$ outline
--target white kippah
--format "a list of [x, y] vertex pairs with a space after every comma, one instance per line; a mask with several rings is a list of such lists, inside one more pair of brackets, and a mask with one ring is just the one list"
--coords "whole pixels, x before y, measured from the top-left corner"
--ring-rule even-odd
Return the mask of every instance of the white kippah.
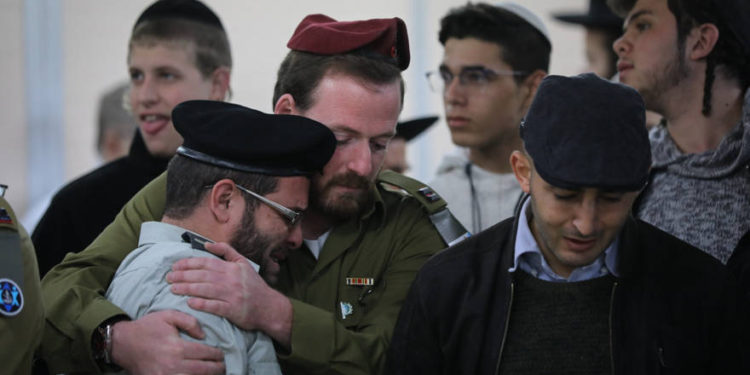
[[513, 2], [503, 2], [494, 4], [496, 7], [504, 9], [522, 18], [540, 32], [546, 39], [550, 46], [552, 45], [550, 37], [546, 27], [541, 18], [540, 18], [535, 14], [525, 7], [517, 3]]

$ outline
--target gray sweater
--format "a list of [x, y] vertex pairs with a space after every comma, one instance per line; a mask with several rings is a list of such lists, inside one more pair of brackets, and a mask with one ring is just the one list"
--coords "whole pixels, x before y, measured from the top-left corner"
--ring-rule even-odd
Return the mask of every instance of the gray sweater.
[[716, 149], [698, 154], [684, 154], [680, 152], [663, 124], [656, 127], [649, 134], [653, 158], [652, 179], [643, 194], [637, 210], [638, 217], [679, 238], [701, 249], [726, 264], [742, 235], [750, 229], [750, 89], [744, 99], [742, 119], [722, 141]]

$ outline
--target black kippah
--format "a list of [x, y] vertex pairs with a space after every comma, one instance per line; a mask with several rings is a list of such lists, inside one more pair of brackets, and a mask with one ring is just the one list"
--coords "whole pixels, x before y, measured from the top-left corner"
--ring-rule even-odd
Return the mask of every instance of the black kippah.
[[134, 28], [143, 22], [158, 19], [170, 18], [183, 19], [199, 22], [224, 30], [222, 23], [216, 14], [202, 2], [195, 0], [158, 0], [144, 10], [135, 23]]
[[325, 126], [316, 121], [304, 117], [291, 115], [271, 115], [238, 105], [224, 102], [200, 100], [194, 100], [181, 103], [172, 111], [172, 118], [175, 128], [184, 138], [183, 145], [176, 151], [180, 155], [221, 167], [247, 172], [278, 176], [309, 175], [317, 171], [321, 171], [333, 154], [337, 143], [332, 132]]

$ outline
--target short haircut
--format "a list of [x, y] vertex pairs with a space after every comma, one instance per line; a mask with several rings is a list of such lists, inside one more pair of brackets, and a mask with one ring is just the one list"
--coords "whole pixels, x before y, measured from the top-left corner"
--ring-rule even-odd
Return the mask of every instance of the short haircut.
[[124, 100], [129, 88], [128, 82], [119, 84], [115, 87], [102, 95], [99, 102], [97, 148], [101, 153], [105, 135], [109, 130], [113, 131], [120, 139], [131, 139], [133, 136], [138, 125], [131, 112], [127, 110], [124, 105]]
[[[260, 195], [264, 195], [274, 192], [278, 185], [278, 177], [260, 174], [248, 173], [220, 167], [195, 160], [178, 154], [170, 161], [167, 171], [167, 184], [166, 205], [164, 215], [174, 219], [184, 219], [191, 215], [204, 197], [215, 183], [223, 179], [229, 179], [240, 185], [253, 191]], [[246, 199], [248, 213], [252, 213], [257, 205], [259, 200], [254, 199]]]
[[[704, 115], [710, 115], [711, 89], [715, 76], [715, 68], [719, 66], [728, 79], [737, 79], [743, 92], [747, 89], [750, 82], [750, 70], [746, 68], [750, 63], [750, 58], [743, 53], [742, 44], [737, 37], [720, 17], [719, 10], [712, 2], [704, 0], [666, 0], [669, 9], [675, 17], [677, 26], [678, 48], [681, 57], [685, 47], [684, 43], [692, 28], [701, 24], [708, 23], [714, 24], [719, 29], [719, 39], [707, 58], [706, 76], [704, 86], [703, 111]], [[608, 4], [616, 14], [625, 16], [634, 6], [637, 0], [608, 0]]]
[[[463, 39], [468, 38], [475, 38], [487, 42], [494, 43], [501, 47], [501, 59], [515, 70], [530, 74], [536, 70], [548, 71], [551, 51], [551, 46], [541, 32], [518, 15], [499, 7], [483, 3], [470, 3], [451, 9], [448, 14], [441, 19], [441, 27], [439, 33], [439, 41], [443, 46], [449, 38]], [[515, 76], [516, 82], [521, 83], [527, 75]]]
[[277, 73], [277, 80], [275, 84], [272, 107], [276, 104], [281, 96], [287, 93], [292, 95], [298, 108], [303, 111], [309, 109], [314, 103], [313, 95], [323, 77], [329, 74], [340, 74], [360, 80], [366, 84], [384, 85], [398, 81], [400, 85], [402, 105], [404, 94], [404, 84], [400, 69], [392, 63], [370, 56], [354, 53], [331, 55], [321, 55], [291, 50], [282, 62]]
[[204, 23], [191, 20], [175, 18], [159, 18], [142, 22], [135, 27], [131, 36], [129, 44], [129, 54], [134, 46], [152, 46], [158, 44], [184, 44], [186, 49], [192, 44], [195, 52], [194, 63], [205, 79], [220, 67], [232, 68], [232, 58], [228, 38], [225, 32], [220, 28]]

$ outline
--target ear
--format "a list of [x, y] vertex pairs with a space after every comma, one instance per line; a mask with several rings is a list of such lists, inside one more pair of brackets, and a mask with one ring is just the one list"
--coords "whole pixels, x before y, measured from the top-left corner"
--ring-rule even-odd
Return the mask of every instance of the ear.
[[522, 89], [525, 90], [524, 94], [523, 107], [525, 113], [530, 106], [541, 82], [547, 75], [547, 72], [537, 69], [532, 73], [523, 81], [522, 85]]
[[278, 99], [274, 107], [274, 114], [295, 114], [295, 115], [300, 113], [296, 107], [296, 103], [293, 96], [289, 93], [285, 93]]
[[510, 163], [515, 176], [520, 185], [521, 189], [526, 193], [530, 193], [530, 180], [532, 169], [531, 160], [524, 154], [520, 151], [516, 150], [517, 151], [513, 151], [510, 157]]
[[711, 52], [718, 42], [719, 34], [718, 28], [714, 24], [706, 23], [696, 27], [691, 30], [690, 34], [685, 42], [687, 45], [687, 49], [689, 58], [694, 61], [706, 58]]
[[229, 90], [231, 71], [228, 67], [219, 67], [211, 74], [212, 88], [210, 98], [211, 100], [220, 101], [224, 101], [227, 97]]
[[239, 195], [239, 191], [232, 180], [227, 179], [223, 179], [215, 183], [210, 193], [209, 208], [213, 215], [215, 220], [220, 223], [228, 223], [232, 217], [233, 208], [240, 202], [245, 203]]

